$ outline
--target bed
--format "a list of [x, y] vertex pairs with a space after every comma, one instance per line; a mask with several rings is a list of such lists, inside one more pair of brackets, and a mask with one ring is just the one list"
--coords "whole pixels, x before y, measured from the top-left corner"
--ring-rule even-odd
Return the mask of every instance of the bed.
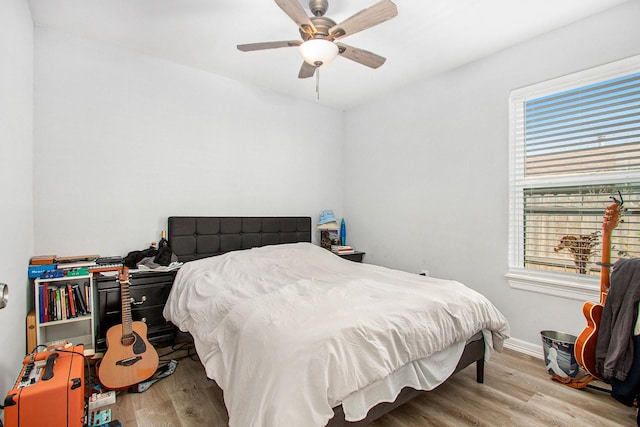
[[476, 362], [477, 382], [483, 382], [484, 362], [495, 348], [500, 351], [509, 331], [507, 320], [486, 298], [457, 282], [437, 279], [345, 260], [311, 243], [311, 217], [170, 217], [168, 221], [169, 241], [179, 261], [186, 262], [178, 273], [164, 311], [165, 318], [193, 337], [197, 352], [209, 378], [214, 379], [223, 390], [231, 426], [277, 426], [281, 425], [354, 426], [367, 424], [419, 394], [436, 387], [456, 372]]

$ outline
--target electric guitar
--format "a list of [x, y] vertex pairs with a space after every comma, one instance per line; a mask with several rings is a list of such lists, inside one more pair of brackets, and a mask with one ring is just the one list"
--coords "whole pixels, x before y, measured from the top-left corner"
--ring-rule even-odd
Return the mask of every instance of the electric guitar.
[[612, 231], [618, 224], [623, 205], [622, 196], [619, 200], [612, 196], [614, 203], [606, 207], [602, 225], [603, 232], [601, 269], [600, 278], [600, 302], [596, 303], [589, 301], [584, 303], [582, 311], [587, 321], [587, 325], [577, 338], [574, 350], [574, 354], [577, 362], [586, 372], [597, 379], [604, 380], [596, 371], [596, 361], [595, 352], [598, 334], [598, 330], [604, 306], [610, 285], [610, 275], [611, 261], [610, 257], [611, 243], [610, 239]]
[[121, 292], [122, 318], [122, 324], [113, 326], [108, 329], [106, 336], [107, 350], [99, 368], [98, 376], [102, 385], [110, 389], [118, 389], [125, 388], [143, 381], [151, 377], [158, 368], [159, 360], [156, 350], [147, 340], [147, 325], [140, 321], [132, 321], [131, 314], [131, 301], [129, 293], [129, 272], [127, 267], [123, 267], [118, 276]]

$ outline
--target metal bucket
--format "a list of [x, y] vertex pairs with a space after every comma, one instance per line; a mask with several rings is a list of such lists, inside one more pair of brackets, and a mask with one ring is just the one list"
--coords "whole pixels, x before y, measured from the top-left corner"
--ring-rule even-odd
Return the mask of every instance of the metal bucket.
[[574, 378], [578, 374], [579, 368], [578, 364], [575, 358], [574, 352], [575, 344], [577, 337], [566, 333], [554, 331], [541, 331], [544, 355], [544, 360], [547, 371], [550, 375], [556, 374], [562, 377], [570, 377]]

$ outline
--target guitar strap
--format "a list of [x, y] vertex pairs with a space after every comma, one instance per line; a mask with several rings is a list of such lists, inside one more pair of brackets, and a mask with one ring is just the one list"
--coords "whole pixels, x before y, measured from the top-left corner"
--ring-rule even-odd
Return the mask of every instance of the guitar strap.
[[176, 368], [178, 364], [178, 360], [173, 359], [164, 366], [157, 369], [155, 374], [149, 379], [140, 383], [134, 385], [128, 389], [129, 392], [136, 393], [141, 393], [147, 390], [152, 385], [159, 380], [168, 376], [174, 373]]
[[587, 387], [601, 391], [609, 394], [611, 391], [605, 388], [599, 387], [589, 383], [593, 381], [598, 379], [590, 374], [586, 374], [578, 378], [563, 377], [556, 374], [553, 374], [551, 378], [553, 380], [559, 382], [572, 388], [579, 389], [583, 389]]
[[589, 383], [596, 379], [596, 378], [589, 374], [586, 374], [578, 378], [565, 377], [557, 375], [558, 374], [553, 374], [551, 378], [553, 380], [574, 388], [578, 389], [582, 389], [588, 387]]

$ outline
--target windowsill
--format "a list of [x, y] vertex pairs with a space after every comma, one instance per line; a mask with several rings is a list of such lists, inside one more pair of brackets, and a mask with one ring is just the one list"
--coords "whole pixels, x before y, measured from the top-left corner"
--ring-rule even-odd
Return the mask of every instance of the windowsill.
[[555, 296], [583, 301], [591, 300], [597, 302], [600, 298], [600, 289], [599, 278], [595, 277], [585, 278], [575, 278], [571, 276], [560, 274], [532, 272], [522, 269], [512, 269], [505, 275], [511, 288]]

